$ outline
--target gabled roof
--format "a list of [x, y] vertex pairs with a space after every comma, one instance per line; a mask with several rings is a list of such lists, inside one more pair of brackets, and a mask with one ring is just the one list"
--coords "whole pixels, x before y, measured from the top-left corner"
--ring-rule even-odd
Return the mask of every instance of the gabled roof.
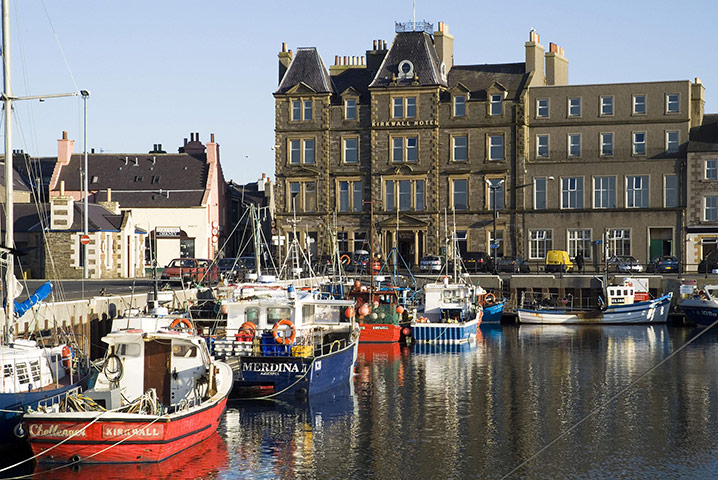
[[360, 96], [360, 102], [369, 102], [369, 92], [368, 88], [374, 77], [373, 72], [366, 68], [348, 68], [340, 72], [332, 75], [332, 80], [338, 94], [344, 94], [348, 91], [355, 90]]
[[500, 64], [468, 65], [456, 65], [451, 68], [448, 74], [448, 82], [449, 88], [461, 84], [470, 90], [472, 100], [487, 100], [486, 91], [496, 84], [507, 90], [509, 99], [517, 100], [520, 93], [524, 88], [529, 74], [525, 72], [525, 63]]
[[688, 152], [718, 152], [718, 114], [707, 114], [703, 116], [703, 121], [700, 126], [692, 128], [690, 132], [690, 137], [688, 147]]
[[[13, 187], [14, 191], [21, 192], [30, 192], [30, 188], [28, 186], [24, 181], [21, 175], [15, 170], [13, 170]], [[4, 187], [6, 185], [5, 178], [5, 168], [4, 159], [0, 164], [0, 186]], [[2, 202], [6, 201], [3, 197]]]
[[432, 37], [428, 33], [412, 31], [397, 33], [392, 44], [377, 73], [369, 87], [383, 87], [392, 86], [396, 76], [396, 86], [409, 86], [416, 85], [412, 78], [400, 79], [399, 70], [399, 64], [405, 60], [411, 62], [418, 86], [444, 86], [448, 85], [441, 77], [439, 58], [434, 45]]
[[[14, 214], [15, 218], [14, 227], [16, 232], [22, 233], [27, 232], [43, 232], [43, 226], [49, 225], [50, 204], [44, 203], [38, 205], [34, 204], [15, 204]], [[101, 205], [90, 203], [88, 207], [88, 231], [93, 232], [100, 231], [119, 232], [124, 214], [115, 214]], [[76, 232], [85, 230], [83, 216], [84, 206], [82, 202], [74, 202], [73, 224], [67, 231]], [[4, 231], [4, 217], [0, 221]]]
[[[107, 201], [107, 188], [111, 189], [111, 200], [119, 202], [122, 208], [160, 208], [201, 206], [205, 192], [209, 166], [206, 162], [204, 153], [188, 153], [166, 154], [148, 153], [150, 154], [88, 154], [88, 185], [91, 192], [99, 192], [95, 197], [95, 202]], [[57, 184], [64, 179], [66, 191], [81, 191], [80, 170], [84, 161], [82, 154], [73, 154], [68, 165], [62, 166]]]
[[305, 84], [312, 91], [318, 93], [333, 93], [334, 91], [329, 73], [315, 47], [303, 47], [297, 49], [296, 55], [292, 60], [279, 85], [276, 94], [284, 94], [289, 92], [292, 88], [301, 83]]

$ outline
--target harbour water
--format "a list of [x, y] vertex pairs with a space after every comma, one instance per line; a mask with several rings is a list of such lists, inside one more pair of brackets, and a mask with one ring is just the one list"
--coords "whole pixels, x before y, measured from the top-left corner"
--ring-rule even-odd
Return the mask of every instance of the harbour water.
[[[476, 342], [453, 348], [435, 346], [361, 345], [353, 385], [304, 402], [232, 401], [217, 435], [159, 465], [100, 466], [53, 470], [32, 478], [115, 479], [402, 479], [489, 478], [494, 479], [717, 478], [718, 468], [718, 328], [706, 331], [696, 328], [657, 326], [507, 326], [482, 325]], [[5, 475], [30, 472], [15, 469]]]

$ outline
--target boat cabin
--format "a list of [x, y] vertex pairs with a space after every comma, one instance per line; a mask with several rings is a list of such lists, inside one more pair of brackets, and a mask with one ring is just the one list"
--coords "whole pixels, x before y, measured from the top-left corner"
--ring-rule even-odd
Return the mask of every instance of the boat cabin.
[[69, 371], [72, 361], [70, 348], [61, 346], [45, 349], [37, 348], [37, 342], [29, 340], [17, 340], [10, 346], [0, 346], [0, 360], [3, 369], [1, 393], [22, 393], [37, 390], [56, 385], [60, 380], [66, 376], [66, 370]]
[[472, 317], [472, 311], [476, 302], [476, 295], [473, 287], [465, 284], [451, 284], [447, 282], [427, 284], [424, 288], [425, 304], [423, 316], [427, 318], [430, 322], [461, 322], [470, 320]]

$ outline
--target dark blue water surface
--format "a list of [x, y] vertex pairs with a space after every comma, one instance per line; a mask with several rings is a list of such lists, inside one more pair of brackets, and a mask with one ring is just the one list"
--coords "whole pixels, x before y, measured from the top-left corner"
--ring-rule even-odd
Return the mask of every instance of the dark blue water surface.
[[478, 340], [460, 348], [409, 348], [397, 345], [361, 345], [353, 386], [302, 402], [231, 402], [218, 434], [199, 445], [156, 466], [102, 466], [50, 472], [35, 478], [118, 479], [200, 478], [207, 479], [383, 479], [523, 478], [528, 479], [582, 478], [591, 479], [620, 478], [718, 478], [718, 329], [705, 330], [659, 326], [516, 326], [482, 325]]

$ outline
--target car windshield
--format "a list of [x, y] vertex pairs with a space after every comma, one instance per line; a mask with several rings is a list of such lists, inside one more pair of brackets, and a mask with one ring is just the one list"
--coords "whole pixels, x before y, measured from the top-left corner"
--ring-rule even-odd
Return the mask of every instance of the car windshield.
[[230, 267], [234, 265], [237, 259], [233, 258], [223, 258], [218, 261], [218, 266], [223, 267]]

